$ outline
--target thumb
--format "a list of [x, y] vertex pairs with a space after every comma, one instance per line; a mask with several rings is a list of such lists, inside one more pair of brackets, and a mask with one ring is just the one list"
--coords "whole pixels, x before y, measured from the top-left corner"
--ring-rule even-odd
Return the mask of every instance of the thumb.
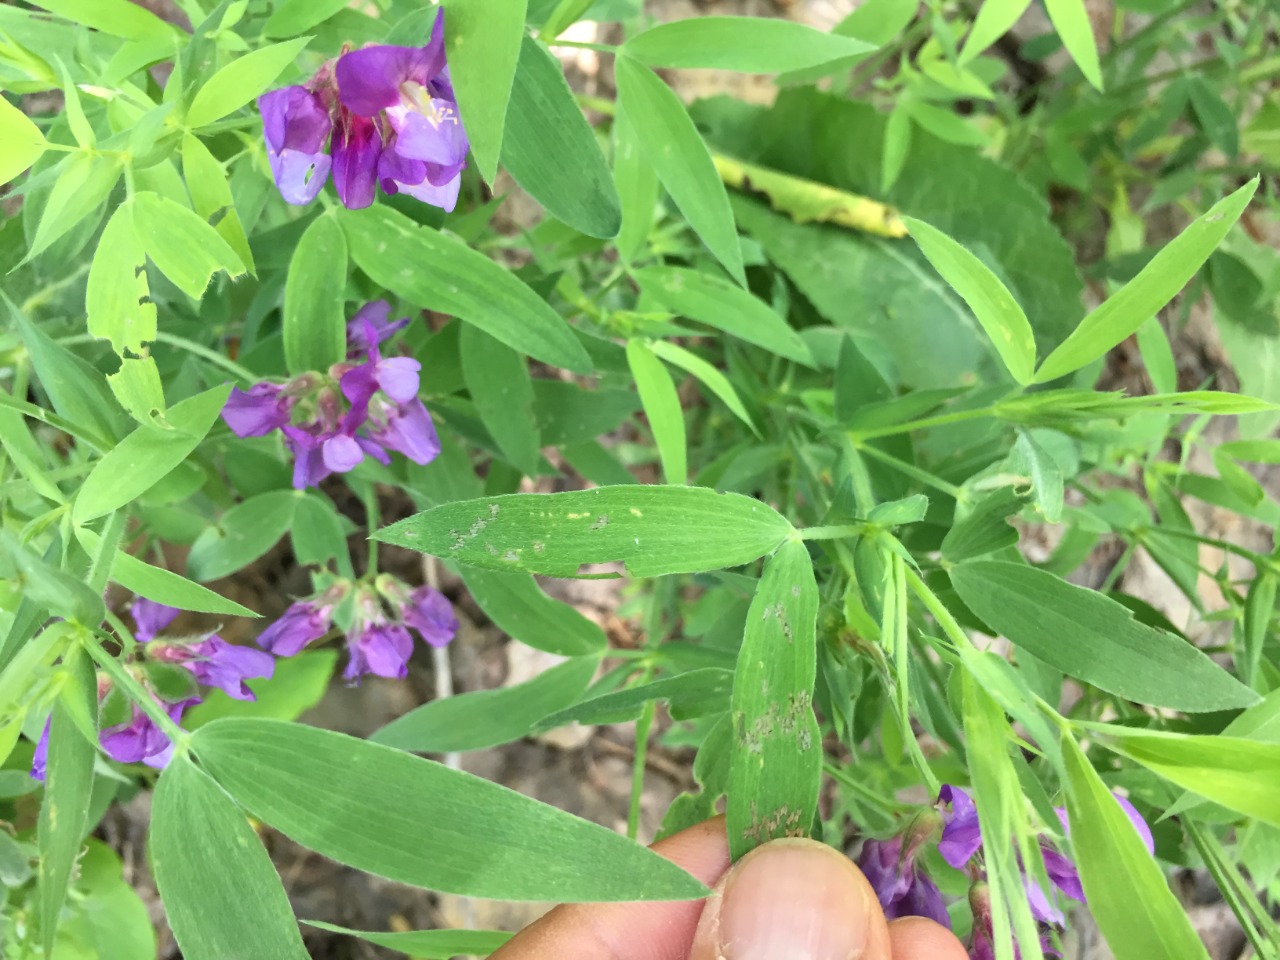
[[890, 960], [890, 941], [884, 914], [868, 881], [847, 857], [822, 843], [803, 839], [780, 839], [765, 844], [748, 853], [722, 878], [705, 907], [696, 932], [690, 960]]

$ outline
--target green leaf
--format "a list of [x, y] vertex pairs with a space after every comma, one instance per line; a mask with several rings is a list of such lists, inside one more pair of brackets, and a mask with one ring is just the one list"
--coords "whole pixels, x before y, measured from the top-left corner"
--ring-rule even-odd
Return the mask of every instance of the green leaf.
[[548, 364], [581, 373], [591, 372], [592, 362], [564, 319], [510, 271], [459, 241], [430, 228], [420, 226], [383, 204], [340, 214], [356, 264], [377, 283], [419, 307], [453, 315], [476, 326], [520, 352]]
[[552, 729], [574, 722], [586, 725], [593, 724], [625, 723], [637, 719], [646, 703], [665, 701], [674, 720], [694, 719], [729, 710], [734, 675], [732, 671], [719, 668], [702, 668], [594, 697], [545, 717], [534, 728], [539, 731]]
[[1216, 146], [1231, 160], [1239, 154], [1239, 134], [1236, 116], [1217, 90], [1202, 77], [1189, 75], [1187, 86], [1188, 97], [1197, 122], [1211, 142]]
[[727, 194], [705, 143], [678, 97], [652, 70], [626, 56], [618, 56], [615, 67], [619, 99], [628, 121], [635, 129], [642, 157], [656, 170], [661, 182], [692, 228], [735, 280], [746, 286], [741, 248]]
[[329, 500], [314, 492], [298, 498], [290, 533], [295, 561], [302, 566], [314, 565], [325, 566], [331, 558], [336, 562], [340, 573], [352, 576], [349, 550], [347, 544], [348, 529], [345, 518], [340, 515]]
[[634, 261], [645, 251], [660, 197], [660, 186], [656, 171], [643, 157], [638, 135], [629, 120], [625, 111], [616, 109], [612, 131], [614, 180], [620, 206], [621, 226], [617, 236], [616, 246], [620, 257], [626, 262]]
[[92, 213], [110, 195], [123, 170], [118, 156], [77, 152], [57, 167], [60, 172], [48, 196], [34, 237], [23, 262], [31, 261]]
[[648, 344], [641, 340], [633, 339], [628, 341], [626, 349], [627, 362], [641, 399], [645, 414], [659, 451], [665, 479], [670, 484], [684, 484], [688, 479], [686, 431], [682, 407], [673, 379]]
[[570, 606], [546, 595], [529, 575], [518, 573], [502, 573], [464, 566], [460, 571], [469, 593], [494, 624], [510, 637], [536, 649], [558, 655], [573, 657], [603, 652], [608, 644], [602, 628]]
[[309, 42], [310, 37], [303, 37], [256, 49], [221, 68], [198, 90], [187, 113], [186, 122], [189, 127], [198, 128], [221, 119], [253, 100], [268, 88]]
[[145, 349], [145, 344], [155, 340], [157, 332], [156, 305], [150, 301], [150, 289], [145, 270], [145, 253], [135, 230], [132, 200], [122, 204], [111, 217], [100, 238], [90, 268], [85, 297], [89, 333], [96, 337], [110, 340], [113, 350], [122, 357], [126, 351], [141, 355]]
[[327, 20], [349, 6], [349, 0], [282, 0], [275, 5], [263, 28], [263, 35], [272, 38], [284, 38], [296, 36]]
[[1135, 332], [1182, 289], [1205, 262], [1242, 214], [1257, 189], [1258, 182], [1256, 178], [1216, 204], [1167, 245], [1127, 284], [1084, 318], [1074, 332], [1048, 356], [1037, 371], [1033, 382], [1044, 383], [1073, 372], [1101, 356]]
[[1280, 740], [1263, 741], [1228, 735], [1191, 735], [1136, 729], [1101, 723], [1081, 723], [1109, 749], [1146, 767], [1174, 784], [1230, 809], [1273, 825], [1280, 826], [1280, 796], [1274, 788], [1280, 773]]
[[[394, 881], [461, 895], [510, 900], [592, 901], [683, 900], [706, 896], [707, 889], [674, 864], [612, 832], [474, 776], [393, 749], [324, 730], [270, 720], [220, 720], [201, 728], [192, 737], [192, 748], [218, 781], [255, 815], [299, 843], [339, 862]], [[371, 802], [369, 784], [377, 784], [377, 802]], [[219, 831], [201, 831], [203, 836], [219, 837]], [[193, 816], [186, 824], [204, 822]]]
[[22, 316], [15, 313], [16, 323], [40, 384], [57, 412], [71, 422], [92, 433], [100, 449], [105, 449], [111, 440], [124, 435], [128, 421], [122, 416], [104, 376], [100, 371], [50, 338]]
[[224, 385], [199, 394], [173, 406], [166, 416], [171, 429], [163, 430], [156, 427], [140, 425], [102, 458], [86, 478], [77, 496], [72, 513], [73, 522], [81, 524], [126, 505], [138, 497], [186, 459], [213, 426], [230, 392], [230, 386]]
[[133, 593], [159, 603], [185, 610], [233, 616], [256, 617], [261, 615], [238, 603], [166, 569], [149, 564], [121, 550], [117, 552], [111, 568], [111, 580]]
[[[835, 26], [831, 32], [836, 35], [857, 38], [876, 47], [888, 44], [899, 38], [915, 18], [919, 8], [918, 0], [865, 0]], [[780, 87], [804, 84], [851, 69], [869, 56], [865, 53], [824, 64], [805, 70], [787, 72], [776, 79]]]
[[203, 702], [194, 706], [183, 715], [183, 726], [192, 731], [214, 720], [226, 717], [267, 719], [293, 721], [318, 704], [329, 688], [338, 659], [338, 651], [333, 649], [318, 649], [276, 659], [273, 677], [248, 679], [245, 683], [257, 698], [252, 701], [234, 699], [221, 690], [214, 689], [205, 694]]
[[959, 64], [963, 65], [967, 64], [987, 49], [1003, 36], [1019, 20], [1030, 4], [1031, 0], [984, 0], [980, 8], [958, 59]]
[[611, 433], [639, 409], [638, 397], [630, 390], [603, 388], [586, 389], [574, 383], [548, 379], [535, 379], [533, 383], [535, 402], [534, 410], [544, 446], [561, 446], [589, 442], [603, 435]]
[[43, 154], [47, 142], [39, 129], [25, 114], [0, 96], [0, 183], [7, 183], [14, 180]]
[[1089, 83], [1099, 91], [1104, 90], [1097, 48], [1088, 11], [1084, 0], [1045, 0], [1046, 11], [1063, 44]]
[[734, 735], [731, 748], [728, 787], [727, 825], [731, 855], [736, 860], [760, 844], [780, 836], [807, 836], [816, 814], [822, 762], [821, 735], [812, 705], [816, 666], [815, 632], [819, 594], [807, 548], [799, 540], [787, 540], [768, 561], [751, 604], [734, 677], [731, 708]]
[[380, 530], [374, 539], [478, 567], [573, 577], [582, 564], [624, 561], [631, 576], [645, 577], [739, 566], [770, 552], [793, 531], [789, 522], [766, 504], [738, 494], [719, 494], [710, 489], [678, 486], [620, 486], [553, 494], [517, 494], [444, 504]]
[[525, 475], [534, 476], [542, 472], [541, 440], [533, 409], [534, 399], [533, 387], [524, 358], [519, 353], [474, 325], [466, 325], [461, 331], [460, 346], [463, 377], [481, 420], [505, 458]]
[[149, 11], [127, 0], [37, 0], [36, 5], [56, 14], [107, 34], [128, 39], [141, 39], [155, 37], [174, 38], [174, 29]]
[[423, 960], [450, 960], [457, 955], [486, 956], [496, 951], [511, 938], [512, 934], [501, 931], [477, 930], [427, 930], [390, 933], [354, 930], [321, 921], [302, 920], [302, 923], [315, 928], [358, 938], [379, 946]]
[[772, 308], [742, 288], [709, 273], [686, 268], [653, 266], [636, 271], [634, 277], [645, 295], [654, 299], [668, 310], [713, 327], [786, 358], [808, 366], [814, 366], [812, 354], [803, 340]]
[[107, 377], [108, 383], [121, 406], [139, 423], [150, 425], [162, 425], [166, 406], [159, 370], [153, 357], [123, 357], [119, 370]]
[[311, 371], [328, 371], [330, 366], [346, 358], [346, 341], [345, 292], [348, 254], [345, 235], [332, 214], [326, 213], [316, 218], [302, 235], [293, 253], [285, 286], [283, 313], [283, 341], [286, 364], [290, 373], [296, 375]]
[[684, 348], [664, 340], [654, 340], [647, 343], [648, 348], [656, 355], [692, 375], [724, 402], [731, 412], [746, 424], [758, 436], [759, 434], [750, 416], [727, 377], [711, 364]]
[[1008, 522], [1008, 518], [1017, 514], [1028, 498], [1009, 487], [1002, 487], [988, 494], [972, 506], [968, 513], [958, 517], [944, 538], [941, 546], [942, 556], [952, 564], [1016, 545], [1019, 539], [1018, 530]]
[[225, 169], [198, 137], [188, 134], [183, 137], [182, 154], [183, 176], [196, 213], [214, 226], [215, 231], [223, 238], [241, 260], [250, 274], [255, 274], [254, 259], [234, 202]]
[[216, 524], [200, 535], [192, 546], [188, 559], [189, 569], [196, 580], [206, 581], [218, 579], [233, 573], [264, 554], [280, 540], [290, 527], [299, 496], [295, 491], [271, 491], [248, 499], [227, 511]]
[[240, 810], [210, 777], [195, 767], [185, 755], [179, 755], [163, 771], [153, 796], [150, 841], [151, 866], [174, 937], [187, 960], [305, 960], [309, 956], [302, 942], [285, 890], [262, 843]]
[[93, 784], [97, 742], [86, 739], [73, 718], [75, 712], [93, 719], [97, 716], [97, 687], [91, 660], [81, 648], [74, 647], [63, 668], [73, 680], [65, 685], [51, 715], [45, 794], [41, 807], [37, 830], [40, 858], [38, 870], [39, 922], [45, 955], [49, 955], [53, 947], [59, 919], [86, 829]]
[[137, 233], [149, 257], [160, 271], [183, 292], [197, 301], [202, 297], [214, 272], [224, 270], [233, 278], [246, 272], [245, 265], [222, 237], [204, 220], [187, 208], [174, 201], [151, 192], [141, 192], [134, 195], [134, 222]]
[[977, 616], [1016, 645], [1075, 678], [1126, 699], [1187, 712], [1214, 711], [1249, 706], [1260, 698], [1183, 638], [1136, 622], [1128, 608], [1094, 591], [1070, 584], [1050, 573], [1022, 563], [984, 560], [961, 563], [950, 571], [951, 580], [961, 599]]
[[1024, 385], [1031, 382], [1035, 368], [1035, 339], [1027, 317], [1010, 292], [992, 270], [963, 246], [929, 224], [909, 218], [904, 218], [912, 236], [930, 262], [943, 278], [966, 302], [983, 328], [1007, 369], [1017, 382]]
[[853, 37], [823, 32], [793, 21], [764, 17], [698, 16], [657, 25], [629, 40], [623, 47], [623, 53], [651, 67], [676, 68], [710, 68], [755, 73], [770, 73], [803, 69], [846, 57], [871, 52], [876, 46]]
[[886, 121], [881, 170], [881, 193], [888, 193], [897, 181], [909, 152], [913, 127], [912, 122], [912, 101], [904, 97], [895, 105]]
[[59, 568], [17, 541], [9, 533], [0, 531], [0, 556], [6, 557], [9, 562], [7, 575], [14, 576], [24, 598], [33, 601], [56, 616], [75, 621], [87, 626], [97, 625], [106, 613], [101, 595], [86, 584], [81, 577]]
[[[445, 40], [450, 78], [456, 94], [459, 112], [480, 174], [489, 183], [493, 183], [504, 138], [503, 131], [524, 31], [527, 0], [453, 0], [445, 6]], [[541, 121], [549, 123], [549, 117], [542, 116]]]
[[[507, 134], [502, 143], [501, 160], [516, 182], [552, 215], [587, 236], [607, 239], [618, 235], [622, 216], [619, 196], [595, 134], [582, 113], [555, 56], [530, 37], [523, 38], [506, 117]], [[501, 0], [496, 0], [498, 6], [508, 6]]]
[[1208, 953], [1131, 821], [1068, 733], [1061, 738], [1068, 776], [1067, 802], [1071, 840], [1085, 892], [1092, 914], [1117, 960], [1145, 960], [1153, 956], [1208, 960]]
[[369, 737], [370, 741], [408, 751], [440, 753], [484, 749], [512, 742], [529, 734], [542, 719], [574, 702], [587, 688], [599, 664], [598, 655], [572, 659], [549, 669], [533, 679], [513, 686], [468, 692], [429, 702], [396, 719]]

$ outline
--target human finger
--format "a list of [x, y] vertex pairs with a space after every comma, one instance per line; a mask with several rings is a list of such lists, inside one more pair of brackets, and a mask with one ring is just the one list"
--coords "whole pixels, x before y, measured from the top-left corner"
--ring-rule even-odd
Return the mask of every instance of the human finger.
[[781, 839], [766, 843], [747, 854], [723, 877], [705, 906], [688, 960], [891, 960], [889, 933], [883, 911], [867, 879], [845, 855], [821, 843], [803, 839]]
[[893, 960], [967, 960], [968, 954], [957, 937], [951, 932], [935, 921], [920, 917], [906, 917], [889, 922], [888, 930]]

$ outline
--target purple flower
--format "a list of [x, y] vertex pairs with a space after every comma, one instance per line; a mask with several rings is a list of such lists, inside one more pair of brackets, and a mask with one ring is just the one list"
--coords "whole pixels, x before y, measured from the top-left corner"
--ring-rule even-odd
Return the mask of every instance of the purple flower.
[[371, 440], [380, 446], [400, 453], [419, 465], [424, 465], [434, 460], [441, 450], [440, 441], [429, 413], [420, 400], [416, 399], [400, 406], [384, 402], [376, 395], [370, 400], [368, 432]]
[[899, 836], [884, 840], [868, 839], [864, 844], [858, 859], [858, 865], [875, 891], [888, 920], [909, 916], [919, 916], [934, 920], [949, 929], [951, 925], [941, 894], [937, 887], [915, 864], [913, 851], [909, 845], [904, 849], [903, 836]]
[[364, 305], [347, 324], [348, 355], [353, 358], [366, 355], [409, 323], [409, 316], [390, 322], [390, 304], [385, 300], [377, 300]]
[[429, 586], [423, 586], [412, 592], [402, 610], [402, 619], [406, 625], [416, 630], [428, 644], [434, 647], [443, 647], [453, 639], [458, 629], [458, 620], [448, 599], [439, 591]]
[[136, 625], [135, 638], [138, 642], [145, 643], [150, 641], [173, 622], [180, 610], [140, 597], [134, 600], [131, 610]]
[[306, 646], [320, 638], [329, 630], [333, 606], [319, 605], [313, 601], [299, 601], [292, 604], [279, 619], [260, 634], [257, 639], [258, 644], [271, 653], [286, 657], [296, 655]]
[[292, 397], [282, 396], [283, 386], [266, 382], [251, 385], [247, 392], [235, 386], [227, 400], [221, 414], [230, 429], [239, 437], [264, 436], [288, 424], [295, 401]]
[[[154, 768], [163, 768], [171, 757], [174, 748], [168, 737], [135, 704], [132, 719], [126, 723], [107, 728], [101, 731], [100, 740], [103, 749], [115, 760], [122, 763], [142, 762]], [[184, 709], [201, 702], [200, 697], [191, 697], [175, 703], [160, 703], [174, 723], [179, 723]]]
[[[975, 804], [967, 792], [960, 788], [944, 784], [940, 791], [939, 802], [944, 805], [944, 828], [938, 851], [948, 863], [957, 869], [963, 869], [982, 846], [982, 838]], [[1039, 840], [1048, 879], [1064, 896], [1085, 903], [1085, 896], [1077, 868], [1070, 858], [1054, 848], [1046, 837]], [[1062, 912], [1039, 885], [1027, 876], [1024, 869], [1023, 880], [1032, 914], [1039, 921], [1060, 925], [1066, 920]], [[1130, 819], [1149, 852], [1154, 853], [1153, 839], [1149, 828], [1140, 814], [1126, 798], [1112, 794]], [[1065, 809], [1055, 808], [1065, 832], [1069, 835], [1069, 826]]]
[[214, 633], [192, 644], [154, 644], [149, 653], [153, 660], [181, 665], [193, 674], [198, 683], [221, 689], [235, 699], [254, 701], [256, 697], [243, 681], [250, 678], [270, 678], [274, 670], [274, 658], [268, 653], [227, 643]]
[[360, 209], [371, 205], [376, 194], [378, 169], [383, 147], [378, 129], [370, 119], [343, 110], [338, 118], [332, 141], [333, 172], [335, 188], [343, 205], [349, 209]]
[[348, 635], [349, 661], [343, 675], [348, 681], [357, 682], [360, 676], [367, 674], [390, 678], [404, 678], [407, 674], [407, 664], [413, 649], [412, 637], [404, 626], [390, 623], [379, 615], [375, 619], [359, 622], [357, 627]]
[[[345, 53], [337, 62], [335, 72], [342, 107], [351, 114], [374, 121], [383, 120], [381, 129], [388, 131], [373, 162], [377, 179], [387, 194], [403, 192], [449, 211], [454, 209], [469, 144], [459, 118], [457, 106], [445, 65], [442, 12], [437, 16], [429, 42], [422, 48], [376, 45]], [[370, 176], [370, 171], [361, 166], [361, 178]], [[335, 169], [338, 163], [338, 147], [335, 143]], [[366, 190], [372, 202], [372, 182]]]
[[332, 160], [323, 150], [332, 126], [329, 112], [320, 96], [301, 86], [291, 86], [264, 94], [258, 98], [257, 104], [262, 117], [270, 167], [282, 196], [289, 204], [302, 205], [310, 203], [322, 188], [328, 176]]
[[29, 775], [34, 779], [43, 783], [46, 779], [48, 750], [51, 720], [51, 716], [46, 722], [33, 754], [32, 764]]

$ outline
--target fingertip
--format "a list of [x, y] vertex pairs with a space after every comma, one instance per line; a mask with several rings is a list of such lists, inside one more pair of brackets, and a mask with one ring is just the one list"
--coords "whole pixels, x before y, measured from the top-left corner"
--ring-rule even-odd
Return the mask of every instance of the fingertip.
[[958, 938], [953, 933], [934, 921], [919, 917], [906, 917], [889, 922], [888, 928], [892, 960], [968, 960], [968, 954]]

